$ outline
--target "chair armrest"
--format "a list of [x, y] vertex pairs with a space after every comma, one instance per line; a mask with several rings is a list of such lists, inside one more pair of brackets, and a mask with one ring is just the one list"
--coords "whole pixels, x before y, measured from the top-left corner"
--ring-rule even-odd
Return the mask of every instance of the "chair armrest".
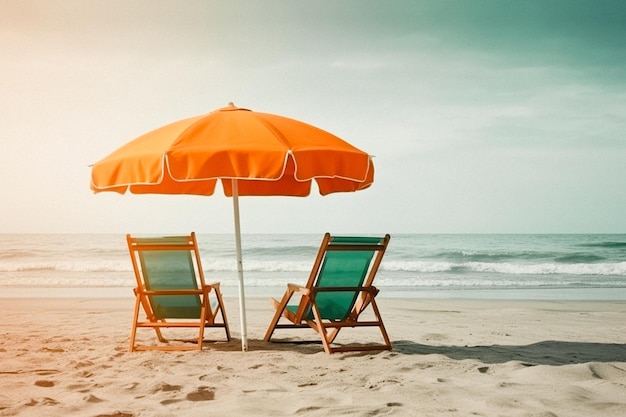
[[207, 284], [204, 286], [215, 290], [219, 290], [220, 288], [220, 282], [214, 282], [216, 283]]
[[310, 289], [297, 284], [289, 283], [286, 285], [288, 286], [288, 290], [295, 292], [298, 292], [304, 295], [306, 295], [310, 294], [311, 290]]

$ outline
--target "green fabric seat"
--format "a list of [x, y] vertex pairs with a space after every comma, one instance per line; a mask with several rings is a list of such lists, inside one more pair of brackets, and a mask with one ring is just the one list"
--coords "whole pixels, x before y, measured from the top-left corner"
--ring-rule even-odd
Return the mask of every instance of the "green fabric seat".
[[[344, 245], [375, 245], [380, 243], [381, 238], [361, 237], [333, 237], [320, 269], [315, 287], [319, 290], [334, 287], [348, 287], [357, 288], [362, 287], [375, 252], [374, 250], [351, 250], [341, 251], [332, 249]], [[321, 314], [322, 319], [333, 321], [344, 321], [351, 312], [360, 291], [354, 289], [349, 291], [333, 292], [319, 291], [316, 296], [316, 302]], [[309, 305], [304, 317], [308, 320], [314, 319], [312, 309]], [[299, 305], [289, 305], [288, 309], [295, 313]]]
[[[138, 251], [139, 256], [144, 276], [146, 289], [154, 291], [198, 289], [191, 252], [185, 251]], [[156, 319], [189, 318], [199, 318], [202, 303], [199, 295], [193, 294], [191, 295], [150, 295], [149, 297]], [[137, 243], [155, 243], [155, 239], [137, 238]], [[177, 238], [166, 238], [171, 244], [176, 242]]]

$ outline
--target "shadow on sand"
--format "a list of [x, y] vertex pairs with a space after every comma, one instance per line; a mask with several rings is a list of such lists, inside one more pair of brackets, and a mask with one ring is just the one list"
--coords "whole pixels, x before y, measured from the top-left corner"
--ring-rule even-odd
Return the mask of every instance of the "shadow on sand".
[[626, 362], [626, 344], [589, 343], [581, 342], [553, 341], [544, 341], [524, 346], [506, 345], [472, 346], [438, 346], [419, 344], [412, 341], [401, 340], [393, 342], [394, 351], [402, 354], [419, 355], [440, 354], [456, 360], [473, 359], [489, 364], [503, 363], [511, 361], [518, 361], [528, 365], [562, 365], [595, 362]]
[[[443, 355], [454, 360], [474, 359], [487, 364], [495, 364], [516, 361], [528, 366], [539, 365], [551, 365], [555, 366], [595, 362], [626, 362], [626, 344], [556, 341], [544, 341], [527, 345], [500, 345], [466, 346], [430, 345], [417, 343], [409, 340], [394, 340], [392, 344], [394, 353], [404, 355], [429, 355], [434, 354]], [[312, 354], [325, 353], [320, 340], [301, 340], [281, 339], [271, 342], [255, 339], [249, 339], [249, 351], [296, 351], [301, 354]], [[220, 351], [241, 352], [240, 340], [233, 339], [229, 342], [221, 342], [205, 344], [205, 349]], [[377, 351], [369, 352], [360, 352], [338, 353], [338, 357], [366, 356], [386, 351]]]

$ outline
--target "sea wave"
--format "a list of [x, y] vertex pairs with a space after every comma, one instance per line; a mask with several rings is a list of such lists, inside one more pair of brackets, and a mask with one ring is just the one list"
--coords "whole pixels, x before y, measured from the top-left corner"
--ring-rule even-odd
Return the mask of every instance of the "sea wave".
[[572, 263], [568, 264], [556, 263], [521, 263], [503, 262], [499, 263], [487, 262], [468, 262], [458, 263], [448, 262], [393, 261], [382, 264], [381, 270], [423, 273], [450, 272], [462, 273], [467, 272], [498, 273], [502, 274], [525, 275], [567, 274], [576, 275], [617, 275], [622, 276], [626, 275], [626, 262], [612, 263]]
[[589, 243], [580, 244], [577, 246], [581, 247], [596, 248], [610, 248], [608, 249], [614, 248], [619, 249], [623, 248], [626, 249], [626, 242], [620, 241], [603, 241], [605, 242]]
[[[453, 275], [445, 278], [441, 276], [398, 275], [382, 272], [376, 279], [376, 287], [402, 288], [481, 289], [519, 289], [532, 288], [536, 289], [571, 288], [626, 288], [625, 280], [616, 280], [611, 277], [597, 276], [592, 278], [580, 276], [557, 276], [549, 280], [542, 279], [537, 276], [527, 276], [523, 278], [508, 276], [495, 276], [491, 277]], [[24, 276], [0, 277], [0, 287], [107, 287], [130, 288], [136, 286], [133, 274], [54, 274], [38, 275], [31, 274]], [[256, 273], [247, 273], [244, 278], [246, 287], [285, 287], [288, 282], [305, 282], [306, 274], [275, 273], [271, 274]], [[223, 287], [238, 287], [237, 273], [221, 273], [216, 275], [210, 275], [206, 277], [208, 282], [219, 281]]]
[[447, 288], [454, 289], [475, 288], [486, 289], [491, 288], [498, 289], [515, 289], [532, 288], [539, 289], [544, 288], [548, 289], [557, 288], [626, 288], [626, 283], [621, 280], [615, 280], [610, 277], [600, 277], [600, 279], [588, 279], [582, 276], [572, 277], [574, 276], [566, 277], [562, 276], [548, 281], [535, 276], [530, 278], [522, 279], [516, 279], [512, 277], [508, 279], [501, 276], [495, 277], [491, 279], [483, 277], [453, 276], [447, 279], [441, 279], [441, 277], [423, 276], [406, 277], [401, 278], [382, 275], [377, 280], [376, 285], [380, 287], [421, 288]]
[[585, 252], [575, 252], [571, 253], [553, 252], [530, 251], [516, 252], [493, 252], [471, 251], [444, 251], [434, 255], [433, 258], [452, 262], [491, 262], [495, 263], [509, 261], [532, 262], [539, 262], [549, 260], [553, 260], [560, 263], [586, 263], [607, 261], [606, 257], [596, 254]]
[[[458, 274], [471, 273], [518, 275], [549, 275], [558, 274], [579, 275], [626, 276], [626, 262], [608, 263], [562, 263], [558, 262], [536, 263], [492, 262], [401, 261], [390, 260], [382, 263], [380, 269], [384, 271], [423, 274], [452, 273]], [[43, 272], [47, 271], [68, 272], [132, 272], [131, 262], [124, 260], [73, 260], [63, 261], [59, 260], [46, 262], [0, 262], [0, 272]], [[245, 270], [253, 272], [309, 272], [312, 265], [311, 261], [270, 260], [244, 259], [243, 264]], [[229, 272], [236, 271], [236, 260], [230, 259], [207, 259], [202, 262], [204, 271]]]
[[109, 261], [102, 260], [96, 261], [91, 260], [79, 261], [60, 261], [19, 262], [6, 262], [0, 263], [0, 272], [43, 272], [47, 271], [68, 272], [132, 272], [132, 266], [129, 261], [123, 262], [113, 260]]
[[[395, 235], [392, 240], [376, 279], [376, 285], [381, 287], [467, 289], [498, 288], [626, 288], [626, 235], [432, 235]], [[115, 235], [0, 235], [0, 286], [134, 287], [135, 279], [123, 236]], [[283, 287], [288, 282], [306, 282], [319, 246], [319, 236], [305, 235], [254, 235], [245, 240], [243, 259], [246, 287]], [[237, 265], [232, 236], [204, 235], [199, 243], [203, 269], [208, 282], [220, 281], [226, 287], [236, 287], [238, 283]]]
[[473, 271], [479, 272], [483, 272], [520, 275], [518, 274], [537, 275], [560, 274], [579, 275], [626, 275], [626, 262], [614, 263], [578, 263], [570, 264], [550, 263], [528, 264], [504, 263], [485, 263], [475, 262], [463, 266]]

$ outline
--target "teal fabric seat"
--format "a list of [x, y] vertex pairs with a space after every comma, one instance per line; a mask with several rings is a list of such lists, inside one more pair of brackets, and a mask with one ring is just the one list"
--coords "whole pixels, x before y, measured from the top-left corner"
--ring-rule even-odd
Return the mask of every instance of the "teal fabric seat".
[[[341, 351], [392, 349], [391, 345], [374, 298], [379, 291], [372, 284], [390, 239], [389, 234], [382, 237], [348, 237], [332, 236], [327, 233], [324, 237], [307, 284], [303, 286], [289, 284], [286, 292], [281, 301], [272, 299], [276, 311], [265, 336], [265, 341], [270, 341], [275, 330], [281, 328], [291, 328], [310, 327], [320, 334], [325, 350], [329, 353]], [[384, 344], [361, 346], [332, 346], [336, 337], [342, 327], [364, 327], [379, 327], [384, 340]], [[375, 320], [359, 321], [359, 315], [370, 306], [374, 312]], [[299, 304], [289, 304], [294, 294], [301, 294]], [[287, 319], [288, 324], [279, 323], [281, 319]]]
[[[356, 288], [362, 287], [372, 260], [377, 251], [361, 249], [361, 245], [376, 245], [381, 242], [381, 238], [359, 237], [333, 237], [329, 245], [319, 272], [315, 287], [319, 291], [316, 296], [316, 303], [320, 311], [322, 319], [334, 321], [343, 321], [347, 319], [360, 292]], [[324, 291], [320, 289], [334, 287], [349, 287], [354, 289], [345, 291]], [[356, 250], [333, 250], [337, 247], [345, 247], [345, 245], [359, 245]], [[314, 319], [312, 309], [309, 305], [304, 317], [309, 320]], [[299, 306], [292, 305], [287, 308], [295, 313]]]
[[[191, 253], [187, 251], [175, 250], [161, 251], [143, 250], [138, 252], [145, 281], [145, 289], [158, 292], [169, 290], [194, 290], [198, 289]], [[200, 318], [202, 303], [199, 293], [188, 295], [150, 295], [149, 299], [156, 319], [167, 319]], [[155, 239], [135, 239], [139, 243], [145, 244], [149, 243], [156, 244]], [[177, 238], [168, 238], [172, 243]]]

